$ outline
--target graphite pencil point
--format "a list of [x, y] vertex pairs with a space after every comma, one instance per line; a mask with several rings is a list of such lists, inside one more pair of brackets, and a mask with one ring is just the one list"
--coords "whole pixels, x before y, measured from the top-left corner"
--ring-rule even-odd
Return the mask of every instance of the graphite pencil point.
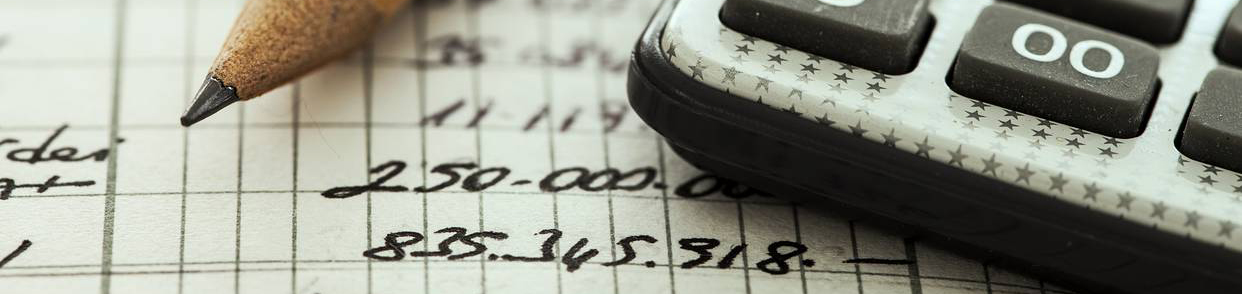
[[231, 104], [240, 100], [234, 88], [229, 86], [225, 86], [220, 80], [212, 76], [208, 76], [205, 80], [195, 96], [195, 100], [180, 119], [181, 124], [187, 127], [217, 112]]

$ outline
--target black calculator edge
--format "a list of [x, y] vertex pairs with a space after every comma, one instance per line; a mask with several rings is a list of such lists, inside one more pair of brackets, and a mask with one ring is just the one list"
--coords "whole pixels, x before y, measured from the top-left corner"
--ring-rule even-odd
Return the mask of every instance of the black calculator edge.
[[[956, 247], [997, 249], [982, 255], [1001, 257], [1003, 263], [1019, 265], [1019, 269], [1050, 277], [1088, 290], [1109, 293], [1121, 291], [1140, 293], [1237, 293], [1242, 287], [1241, 257], [1225, 248], [1187, 240], [1116, 217], [1105, 217], [1100, 213], [1009, 184], [929, 160], [840, 131], [707, 86], [684, 75], [667, 61], [659, 48], [660, 36], [677, 1], [665, 0], [641, 36], [630, 63], [627, 87], [631, 107], [648, 125], [665, 137], [671, 147], [691, 163], [764, 190], [779, 192], [802, 203], [829, 206], [852, 215], [877, 215]], [[1033, 242], [1073, 242], [1073, 246], [1035, 258], [1011, 254], [1042, 250]], [[799, 182], [790, 179], [809, 175], [846, 180], [824, 190], [821, 182]], [[824, 175], [824, 165], [855, 170], [857, 175]], [[995, 224], [994, 228], [964, 231], [946, 224]], [[930, 215], [926, 211], [943, 211], [957, 208], [952, 214]], [[1138, 283], [1155, 279], [1157, 284], [1137, 287]], [[1062, 273], [1075, 266], [1081, 266], [1076, 274]], [[1082, 269], [1103, 264], [1108, 268]], [[939, 228], [926, 227], [940, 220]], [[1055, 260], [1060, 264], [1048, 265], [1048, 260]]]

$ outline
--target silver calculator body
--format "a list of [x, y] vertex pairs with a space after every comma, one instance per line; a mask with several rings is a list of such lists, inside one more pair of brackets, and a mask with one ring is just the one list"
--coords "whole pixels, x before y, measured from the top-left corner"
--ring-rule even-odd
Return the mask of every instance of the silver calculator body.
[[[989, 8], [999, 4], [991, 0], [929, 0], [926, 7], [934, 20], [907, 72], [879, 73], [738, 31], [721, 22], [723, 0], [666, 0], [636, 47], [630, 70], [629, 90], [632, 107], [683, 157], [701, 167], [800, 202], [871, 214], [952, 244], [984, 249], [984, 253], [1089, 290], [1143, 293], [1242, 293], [1242, 208], [1242, 173], [1186, 155], [1179, 145], [1190, 107], [1211, 71], [1227, 66], [1213, 53], [1236, 1], [1194, 0], [1179, 38], [1170, 43], [1151, 45], [1158, 59], [1157, 84], [1135, 133], [1100, 132], [1060, 118], [1058, 112], [1093, 113], [1082, 109], [1033, 111], [959, 93], [952, 84], [963, 43]], [[1111, 53], [1107, 46], [1075, 39], [1069, 32], [1059, 41], [1046, 28], [1027, 28], [1025, 33], [1065, 44], [1063, 52], [1024, 52], [1037, 58], [1065, 60], [1088, 54]], [[1111, 67], [1069, 62], [1087, 76], [1110, 77]], [[836, 2], [847, 5], [863, 0], [786, 0]], [[830, 36], [818, 36], [824, 42], [835, 42]], [[1242, 117], [1242, 108], [1230, 110]]]

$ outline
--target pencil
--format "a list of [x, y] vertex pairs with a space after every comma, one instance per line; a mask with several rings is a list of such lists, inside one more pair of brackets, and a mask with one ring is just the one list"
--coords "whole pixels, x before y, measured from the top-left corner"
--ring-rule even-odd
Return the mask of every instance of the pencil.
[[396, 12], [408, 0], [249, 0], [241, 11], [203, 83], [195, 95], [194, 100], [180, 119], [182, 126], [189, 126], [236, 102], [252, 99], [299, 77], [320, 66], [345, 55], [366, 41], [386, 19]]

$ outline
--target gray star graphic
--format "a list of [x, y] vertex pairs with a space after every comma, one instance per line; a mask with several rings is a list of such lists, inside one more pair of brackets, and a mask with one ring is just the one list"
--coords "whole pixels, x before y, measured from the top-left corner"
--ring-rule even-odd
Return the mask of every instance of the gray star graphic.
[[1023, 116], [1021, 113], [1011, 110], [1006, 109], [1005, 112], [1007, 112], [1003, 115], [1007, 117], [1013, 117], [1011, 118], [1017, 119]]
[[1007, 133], [1007, 131], [1001, 130], [1002, 131], [994, 132], [997, 138], [1001, 139], [1004, 141], [1006, 141], [1012, 136]]
[[1242, 185], [1237, 185], [1239, 186], [1232, 186], [1234, 194], [1235, 193], [1242, 193]]
[[1118, 195], [1119, 201], [1116, 208], [1123, 208], [1127, 211], [1131, 210], [1130, 209], [1130, 204], [1133, 202], [1134, 198], [1129, 192], [1126, 192]]
[[841, 81], [847, 83], [851, 80], [853, 79], [851, 78], [849, 78], [847, 74], [842, 73], [840, 74], [832, 74], [836, 77], [832, 80], [836, 80]]
[[830, 104], [832, 107], [836, 107], [837, 106], [835, 101], [833, 97], [829, 96], [825, 96], [821, 102], [820, 105]]
[[1046, 138], [1052, 135], [1048, 133], [1043, 129], [1037, 129], [1039, 130], [1034, 130], [1034, 132], [1033, 136], [1037, 136], [1041, 138], [1042, 139], [1048, 139]]
[[1204, 169], [1203, 172], [1209, 172], [1215, 175], [1217, 175], [1221, 170], [1214, 166], [1205, 164], [1203, 165]]
[[788, 53], [791, 48], [783, 45], [777, 44], [773, 45], [775, 46], [774, 51], [779, 51], [783, 53]]
[[992, 154], [990, 158], [981, 161], [985, 165], [981, 172], [982, 173], [990, 173], [994, 176], [998, 176], [996, 169], [1003, 165], [995, 160], [995, 154]]
[[853, 66], [848, 64], [841, 63], [840, 66], [840, 70], [843, 70], [853, 73], [856, 68], [856, 67]]
[[672, 43], [666, 51], [667, 55], [670, 57], [676, 57], [677, 55], [676, 49], [678, 44], [674, 43]]
[[802, 75], [798, 75], [797, 81], [805, 83], [812, 81], [812, 79], [806, 74], [800, 74]]
[[848, 126], [852, 134], [858, 137], [862, 137], [862, 135], [869, 131], [861, 127], [861, 121], [857, 121], [856, 125]]
[[1164, 214], [1167, 209], [1167, 206], [1162, 202], [1158, 202], [1153, 204], [1152, 205], [1152, 212], [1150, 216], [1148, 217], [1153, 217], [1158, 218], [1162, 220], [1164, 219]]
[[1070, 181], [1063, 177], [1063, 173], [1058, 173], [1057, 175], [1050, 177], [1052, 182], [1049, 189], [1064, 192], [1063, 189], [1064, 185]]
[[969, 130], [974, 130], [979, 127], [975, 125], [973, 121], [967, 121], [960, 123], [964, 126], [963, 127]]
[[961, 152], [962, 146], [963, 145], [959, 145], [955, 151], [950, 151], [951, 158], [948, 164], [951, 165], [957, 164], [960, 167], [964, 167], [962, 161], [969, 157]]
[[848, 89], [844, 88], [841, 84], [829, 84], [830, 89], [828, 90], [835, 92], [840, 93]]
[[799, 99], [800, 101], [803, 97], [803, 91], [799, 89], [795, 88], [790, 91], [791, 92], [787, 95], [787, 99], [788, 97], [792, 97], [796, 95]]
[[770, 91], [769, 87], [771, 82], [772, 81], [763, 77], [756, 77], [758, 81], [755, 86], [754, 90], [757, 91], [761, 88], [763, 88], [765, 93]]
[[1038, 120], [1038, 124], [1039, 126], [1043, 126], [1050, 127], [1050, 128], [1054, 126], [1054, 123], [1048, 120], [1044, 119], [1036, 119]]
[[[1179, 166], [1183, 166], [1184, 164], [1190, 162], [1184, 158], [1185, 157], [1179, 155], [1178, 160], [1178, 164]], [[1240, 180], [1242, 180], [1241, 178]]]
[[1008, 120], [1000, 121], [999, 127], [1003, 127], [1012, 130], [1019, 125], [1012, 123], [1012, 120]]
[[807, 54], [809, 56], [805, 59], [812, 62], [815, 62], [816, 64], [820, 64], [823, 60], [827, 60], [825, 58], [818, 56]]
[[1022, 167], [1016, 169], [1018, 175], [1014, 182], [1024, 182], [1030, 184], [1029, 178], [1037, 173], [1029, 168], [1029, 163], [1027, 163]]
[[868, 90], [873, 90], [878, 93], [887, 88], [882, 87], [879, 83], [867, 83], [868, 87], [867, 91]]
[[1214, 180], [1211, 176], [1201, 176], [1203, 177], [1199, 177], [1199, 183], [1205, 183], [1209, 186], [1210, 186], [1219, 181]]
[[880, 73], [872, 73], [873, 75], [872, 80], [879, 80], [883, 82], [887, 82], [890, 77], [890, 76]]
[[974, 108], [978, 108], [981, 110], [986, 110], [989, 105], [981, 101], [975, 100], [971, 100], [972, 105], [970, 107]]
[[696, 78], [700, 80], [704, 79], [703, 72], [709, 67], [702, 64], [701, 60], [694, 65], [689, 66], [689, 68], [692, 72], [692, 78]]
[[1105, 137], [1105, 143], [1103, 144], [1113, 145], [1111, 146], [1117, 147], [1123, 142], [1111, 137]]
[[1070, 138], [1072, 139], [1067, 139], [1066, 142], [1067, 146], [1070, 146], [1074, 148], [1078, 148], [1081, 146], [1086, 145], [1082, 143], [1076, 138]]
[[736, 86], [736, 75], [741, 72], [732, 67], [723, 68], [724, 76], [721, 83], [730, 83]]
[[918, 149], [916, 152], [916, 156], [922, 156], [926, 158], [930, 158], [929, 151], [936, 149], [928, 143], [928, 138], [926, 135], [921, 143], [914, 143]]
[[749, 45], [735, 45], [736, 49], [735, 48], [735, 52], [741, 52], [746, 55], [749, 55], [751, 51], [752, 53], [754, 50], [749, 48]]
[[883, 144], [887, 146], [894, 147], [897, 142], [901, 140], [901, 139], [894, 135], [896, 129], [890, 128], [890, 132], [888, 134], [884, 134], [882, 135], [883, 139]]
[[755, 44], [755, 43], [758, 39], [754, 37], [747, 35], [742, 35], [742, 39], [741, 42], [748, 42], [751, 44]]
[[784, 112], [792, 114], [796, 116], [800, 116], [802, 112], [798, 112], [796, 108], [796, 102], [795, 104], [791, 104], [789, 108], [783, 110]]
[[1186, 220], [1183, 226], [1186, 227], [1192, 227], [1198, 230], [1198, 223], [1201, 217], [1196, 211], [1191, 211], [1186, 213]]
[[815, 74], [815, 72], [819, 70], [818, 68], [814, 67], [814, 64], [810, 63], [802, 65], [801, 64], [802, 68], [801, 71], [809, 72], [811, 74]]
[[972, 119], [976, 119], [974, 120], [978, 121], [982, 118], [986, 118], [977, 111], [966, 111], [967, 115], [967, 118]]
[[1087, 134], [1083, 129], [1078, 128], [1071, 128], [1072, 131], [1071, 136], [1077, 135], [1078, 136], [1084, 139]]
[[1108, 158], [1113, 158], [1113, 156], [1119, 153], [1113, 152], [1111, 147], [1109, 148], [1098, 148], [1096, 149], [1100, 150], [1100, 155], [1104, 155], [1110, 157]]
[[776, 54], [767, 55], [769, 56], [768, 62], [774, 62], [777, 64], [783, 64], [784, 61], [789, 61], [786, 59], [784, 59], [782, 55]]
[[771, 73], [777, 73], [779, 70], [776, 65], [777, 64], [771, 64], [764, 66], [764, 71]]
[[743, 64], [747, 62], [748, 60], [742, 55], [738, 54], [740, 55], [732, 56], [731, 59], [732, 61], [738, 64]]
[[1084, 200], [1089, 199], [1093, 201], [1091, 202], [1096, 202], [1097, 198], [1097, 194], [1101, 191], [1096, 185], [1096, 183], [1092, 183], [1089, 185], [1083, 184], [1085, 191], [1083, 198]]
[[828, 114], [826, 113], [820, 117], [817, 117], [816, 120], [819, 123], [831, 126], [832, 125], [836, 123], [836, 122], [828, 118]]

